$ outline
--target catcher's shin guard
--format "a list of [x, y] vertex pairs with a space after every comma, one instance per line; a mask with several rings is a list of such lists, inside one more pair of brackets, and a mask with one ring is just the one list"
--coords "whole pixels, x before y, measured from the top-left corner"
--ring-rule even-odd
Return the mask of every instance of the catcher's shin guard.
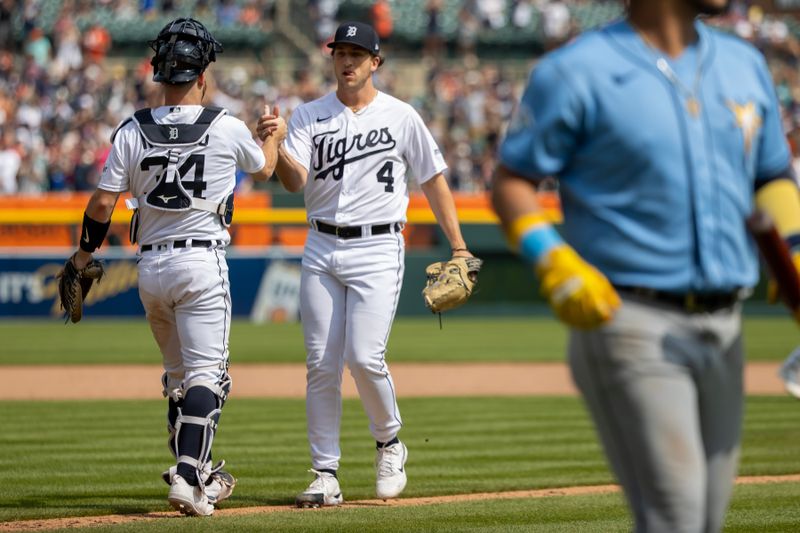
[[171, 381], [169, 376], [166, 372], [162, 374], [163, 395], [168, 399], [167, 422], [168, 438], [167, 442], [169, 450], [177, 460], [178, 455], [175, 436], [176, 434], [176, 423], [179, 409], [182, 405], [183, 395], [183, 391], [179, 386], [175, 387], [171, 387]]
[[205, 483], [210, 472], [211, 450], [220, 415], [231, 384], [229, 377], [225, 373], [225, 378], [218, 384], [201, 381], [192, 383], [186, 388], [175, 418], [174, 448], [177, 458], [177, 472], [191, 484]]
[[170, 398], [168, 400], [167, 427], [169, 436], [167, 441], [168, 447], [173, 456], [177, 459], [178, 453], [176, 446], [176, 424], [179, 412], [182, 402], [177, 402]]

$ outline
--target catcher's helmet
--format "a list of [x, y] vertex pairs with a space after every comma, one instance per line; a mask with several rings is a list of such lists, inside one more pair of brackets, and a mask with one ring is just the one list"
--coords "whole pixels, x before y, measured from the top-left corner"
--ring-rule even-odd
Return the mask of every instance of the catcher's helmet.
[[210, 63], [216, 60], [216, 53], [223, 52], [223, 47], [200, 22], [191, 18], [178, 18], [168, 23], [159, 33], [157, 38], [148, 42], [149, 46], [155, 51], [155, 56], [151, 59], [151, 64], [154, 68], [153, 81], [174, 84], [185, 83], [196, 79]]

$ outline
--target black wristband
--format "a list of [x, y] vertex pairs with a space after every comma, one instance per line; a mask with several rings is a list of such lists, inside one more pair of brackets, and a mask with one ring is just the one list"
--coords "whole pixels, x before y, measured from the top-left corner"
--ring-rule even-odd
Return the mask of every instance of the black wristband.
[[110, 221], [103, 223], [97, 221], [91, 218], [84, 212], [83, 222], [79, 244], [80, 249], [89, 253], [93, 253], [96, 249], [100, 247], [105, 238], [110, 226]]
[[464, 251], [468, 251], [468, 248], [452, 248], [451, 251], [454, 252]]

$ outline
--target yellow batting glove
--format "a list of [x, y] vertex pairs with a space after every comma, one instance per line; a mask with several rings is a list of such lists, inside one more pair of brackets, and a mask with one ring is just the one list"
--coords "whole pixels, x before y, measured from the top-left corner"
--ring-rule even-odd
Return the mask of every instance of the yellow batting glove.
[[620, 299], [614, 288], [603, 274], [584, 260], [569, 246], [562, 244], [551, 249], [540, 259], [536, 266], [536, 273], [541, 281], [541, 292], [547, 299], [558, 318], [570, 326], [587, 329], [596, 327], [610, 320], [621, 305]]
[[514, 250], [535, 266], [535, 271], [541, 282], [541, 292], [546, 297], [558, 318], [569, 325], [579, 328], [593, 328], [611, 319], [621, 304], [620, 299], [608, 280], [602, 273], [582, 259], [575, 250], [568, 246], [550, 224], [545, 214], [539, 211], [534, 211], [524, 214], [511, 222], [507, 229], [507, 237]]

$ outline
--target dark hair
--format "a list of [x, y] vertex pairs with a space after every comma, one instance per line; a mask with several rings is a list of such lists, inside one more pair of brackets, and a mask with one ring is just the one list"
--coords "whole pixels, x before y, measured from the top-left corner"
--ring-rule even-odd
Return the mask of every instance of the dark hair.
[[[365, 49], [355, 46], [358, 48], [360, 48], [371, 55], [373, 57], [378, 57], [380, 60], [378, 67], [382, 66], [385, 62], [386, 61], [385, 57], [379, 54], [374, 54]], [[335, 52], [335, 46], [330, 46], [331, 49], [330, 54], [332, 58]]]

